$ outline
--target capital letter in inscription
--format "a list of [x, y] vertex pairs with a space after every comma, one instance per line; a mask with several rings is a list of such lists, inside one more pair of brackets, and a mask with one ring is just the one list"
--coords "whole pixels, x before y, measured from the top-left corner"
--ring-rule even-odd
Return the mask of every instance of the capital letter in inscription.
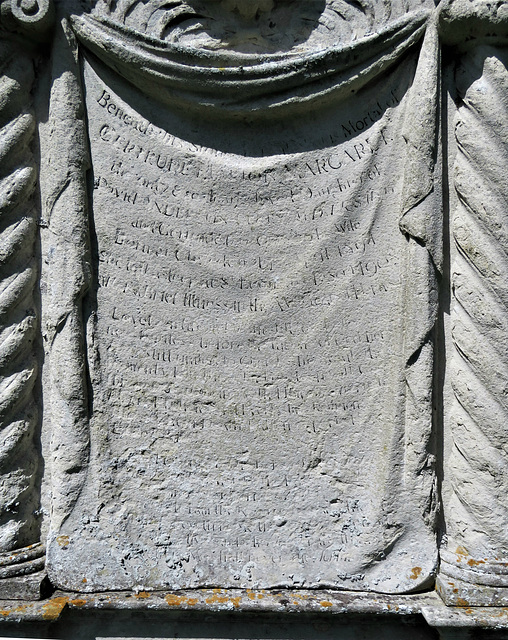
[[97, 99], [98, 104], [103, 107], [106, 107], [109, 101], [111, 96], [104, 89], [102, 95], [98, 100]]

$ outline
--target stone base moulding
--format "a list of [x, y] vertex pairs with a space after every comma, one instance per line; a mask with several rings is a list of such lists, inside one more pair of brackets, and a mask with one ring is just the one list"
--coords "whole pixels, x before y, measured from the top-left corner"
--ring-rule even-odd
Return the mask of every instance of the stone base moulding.
[[11, 552], [0, 554], [0, 598], [18, 600], [36, 600], [48, 594], [44, 586], [47, 581], [44, 569], [45, 561], [45, 547], [41, 544], [34, 544]]
[[446, 551], [441, 551], [441, 560], [440, 573], [436, 585], [437, 591], [445, 603], [452, 606], [483, 607], [487, 606], [498, 607], [508, 607], [508, 561], [490, 561], [486, 559], [475, 559], [463, 554], [452, 554]]
[[144, 638], [170, 639], [175, 638], [312, 638], [318, 640], [361, 638], [368, 640], [390, 638], [394, 640], [429, 640], [454, 638], [458, 640], [476, 638], [485, 630], [490, 638], [506, 638], [508, 633], [508, 608], [482, 607], [446, 607], [435, 592], [401, 596], [320, 590], [283, 590], [277, 591], [257, 590], [199, 589], [169, 592], [101, 593], [88, 595], [66, 592], [55, 592], [51, 598], [38, 602], [0, 601], [0, 637], [27, 637], [82, 640], [103, 639], [130, 640]]

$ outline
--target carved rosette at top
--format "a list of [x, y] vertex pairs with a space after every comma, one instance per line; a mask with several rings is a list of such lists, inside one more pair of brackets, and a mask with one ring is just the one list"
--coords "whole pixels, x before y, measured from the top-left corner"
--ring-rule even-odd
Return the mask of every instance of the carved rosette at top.
[[507, 606], [508, 602], [508, 442], [508, 353], [505, 345], [508, 332], [508, 245], [507, 218], [508, 182], [506, 178], [506, 166], [508, 162], [508, 114], [506, 95], [508, 89], [507, 48], [490, 46], [489, 39], [502, 44], [507, 25], [494, 14], [502, 6], [475, 4], [476, 20], [469, 7], [463, 8], [459, 6], [444, 11], [444, 34], [455, 17], [455, 36], [459, 19], [465, 31], [476, 23], [480, 38], [483, 25], [490, 23], [490, 35], [464, 55], [456, 73], [457, 88], [461, 100], [456, 117], [455, 132], [457, 151], [454, 172], [456, 203], [451, 220], [454, 259], [451, 270], [452, 288], [451, 318], [452, 352], [448, 375], [453, 392], [453, 404], [447, 417], [452, 443], [446, 470], [450, 490], [445, 502], [447, 525], [447, 546], [443, 551], [438, 589], [447, 604]]
[[38, 272], [35, 250], [38, 214], [36, 204], [37, 169], [32, 150], [35, 128], [31, 93], [34, 80], [32, 55], [8, 40], [5, 27], [22, 33], [26, 25], [30, 31], [48, 23], [49, 2], [32, 3], [16, 1], [1, 4], [2, 22], [0, 53], [0, 476], [0, 597], [7, 598], [39, 597], [41, 578], [40, 572], [44, 567], [44, 548], [40, 541], [39, 503], [40, 453], [37, 445], [39, 421], [38, 404], [34, 393], [39, 369], [36, 348], [39, 323], [35, 298]]

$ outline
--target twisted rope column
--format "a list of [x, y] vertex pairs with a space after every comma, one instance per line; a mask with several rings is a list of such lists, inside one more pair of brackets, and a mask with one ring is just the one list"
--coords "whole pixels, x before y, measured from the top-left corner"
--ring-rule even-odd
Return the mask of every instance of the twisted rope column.
[[453, 403], [448, 420], [452, 443], [447, 468], [451, 494], [445, 505], [447, 520], [447, 546], [442, 552], [442, 562], [438, 588], [447, 603], [457, 605], [508, 605], [508, 263], [508, 73], [507, 69], [508, 51], [481, 45], [465, 56], [457, 73], [457, 84], [462, 100], [458, 110], [455, 129], [457, 148], [454, 181], [457, 200], [451, 223], [455, 257], [452, 267], [452, 304], [451, 308], [452, 354], [448, 375], [453, 392]]
[[34, 82], [34, 66], [33, 51], [23, 44], [23, 35], [28, 35], [33, 43], [51, 22], [51, 8], [48, 0], [4, 0], [0, 5], [2, 23], [0, 33], [0, 598], [32, 598], [40, 596], [46, 552], [40, 541], [40, 478], [39, 415], [36, 388], [39, 372], [37, 346], [39, 323], [36, 299], [37, 295], [38, 268], [36, 254], [37, 224], [36, 188], [38, 173], [33, 151], [36, 124], [32, 106], [32, 93]]
[[[38, 471], [40, 454], [36, 445], [39, 417], [34, 388], [38, 374], [38, 365], [35, 351], [38, 329], [38, 320], [34, 296], [38, 273], [35, 254], [37, 215], [34, 199], [37, 171], [31, 149], [35, 127], [34, 115], [30, 108], [33, 77], [33, 64], [31, 59], [3, 42], [0, 48], [0, 341], [0, 595], [4, 590], [4, 579], [37, 572], [44, 567], [44, 549], [40, 544]], [[7, 593], [12, 596], [10, 586]]]

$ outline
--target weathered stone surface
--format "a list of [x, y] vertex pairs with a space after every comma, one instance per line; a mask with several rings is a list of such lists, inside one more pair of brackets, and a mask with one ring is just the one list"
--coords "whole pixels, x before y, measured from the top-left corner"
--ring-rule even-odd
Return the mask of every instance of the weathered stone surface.
[[39, 330], [38, 260], [36, 254], [38, 206], [36, 148], [36, 123], [33, 104], [35, 50], [32, 43], [12, 34], [12, 30], [18, 30], [26, 36], [26, 27], [33, 35], [46, 27], [50, 18], [47, 3], [42, 2], [40, 8], [27, 16], [20, 5], [2, 2], [0, 8], [2, 19], [0, 26], [0, 598], [30, 599], [39, 597], [44, 574], [45, 550], [40, 541], [41, 534], [40, 489], [39, 485], [42, 463], [39, 445], [40, 414], [37, 399], [39, 388], [38, 378], [40, 365]]
[[[125, 589], [157, 611], [162, 608], [288, 612], [374, 613], [382, 598], [434, 588], [448, 605], [498, 607], [508, 604], [506, 433], [507, 236], [505, 231], [507, 114], [506, 5], [452, 0], [435, 9], [433, 2], [313, 0], [57, 1], [55, 32], [50, 0], [0, 0], [0, 479], [0, 598], [38, 598], [46, 569], [54, 587], [84, 594], [82, 599], [59, 594], [47, 603], [47, 619], [99, 605], [94, 593]], [[422, 613], [446, 638], [456, 627], [489, 627], [495, 614], [444, 613], [431, 607]], [[343, 590], [345, 599], [301, 602], [303, 589]], [[266, 606], [253, 590], [281, 589]], [[123, 595], [119, 607], [137, 608]]]
[[[168, 71], [165, 105], [143, 95], [144, 49], [132, 52], [132, 64], [139, 72], [140, 91], [87, 54], [82, 63], [92, 171], [89, 179], [93, 269], [87, 347], [90, 382], [90, 461], [79, 497], [62, 525], [52, 531], [48, 569], [55, 584], [75, 590], [219, 586], [228, 587], [328, 587], [395, 592], [416, 590], [432, 582], [436, 564], [431, 433], [432, 331], [436, 307], [434, 268], [423, 233], [434, 224], [432, 208], [416, 214], [410, 186], [412, 151], [402, 132], [415, 121], [407, 115], [418, 96], [411, 89], [416, 67], [425, 66], [434, 44], [427, 40], [422, 55], [404, 55], [389, 69], [386, 51], [376, 54], [382, 71], [368, 83], [355, 76], [345, 47], [321, 54], [318, 81], [343, 64], [338, 87], [351, 86], [349, 94], [323, 97], [312, 87], [283, 85], [284, 99], [272, 117], [266, 98], [276, 107], [281, 88], [247, 82], [252, 101], [225, 111], [219, 99], [227, 79], [202, 69], [215, 110], [189, 98], [187, 113], [171, 105], [172, 67]], [[134, 40], [108, 22], [74, 19], [79, 41], [123, 72], [120, 47], [153, 46], [141, 33]], [[419, 8], [400, 19], [393, 31], [402, 52], [420, 31], [425, 16]], [[279, 55], [243, 59], [249, 77], [271, 64], [274, 77], [286, 72]], [[236, 65], [239, 54], [218, 53], [238, 86], [231, 99], [242, 99], [242, 71]], [[289, 51], [296, 67], [311, 63], [312, 54]], [[310, 104], [302, 113], [302, 90]], [[49, 238], [45, 251], [52, 254], [54, 242]], [[417, 243], [415, 228], [425, 229]]]
[[507, 241], [504, 203], [508, 194], [504, 168], [507, 158], [508, 126], [507, 92], [508, 83], [506, 46], [499, 47], [499, 42], [505, 42], [503, 8], [491, 12], [484, 3], [472, 5], [457, 0], [442, 10], [443, 35], [455, 45], [456, 40], [447, 29], [451, 21], [461, 25], [466, 33], [476, 21], [479, 36], [490, 22], [490, 34], [484, 43], [462, 43], [464, 51], [454, 74], [458, 106], [454, 126], [456, 153], [453, 170], [451, 266], [452, 300], [450, 312], [450, 344], [447, 385], [450, 401], [444, 406], [448, 440], [446, 444], [446, 473], [443, 495], [447, 532], [441, 555], [441, 578], [437, 587], [448, 604], [504, 606], [508, 605], [508, 477], [505, 471], [508, 461], [506, 384], [508, 380], [507, 353], [504, 347], [508, 306], [506, 258]]

